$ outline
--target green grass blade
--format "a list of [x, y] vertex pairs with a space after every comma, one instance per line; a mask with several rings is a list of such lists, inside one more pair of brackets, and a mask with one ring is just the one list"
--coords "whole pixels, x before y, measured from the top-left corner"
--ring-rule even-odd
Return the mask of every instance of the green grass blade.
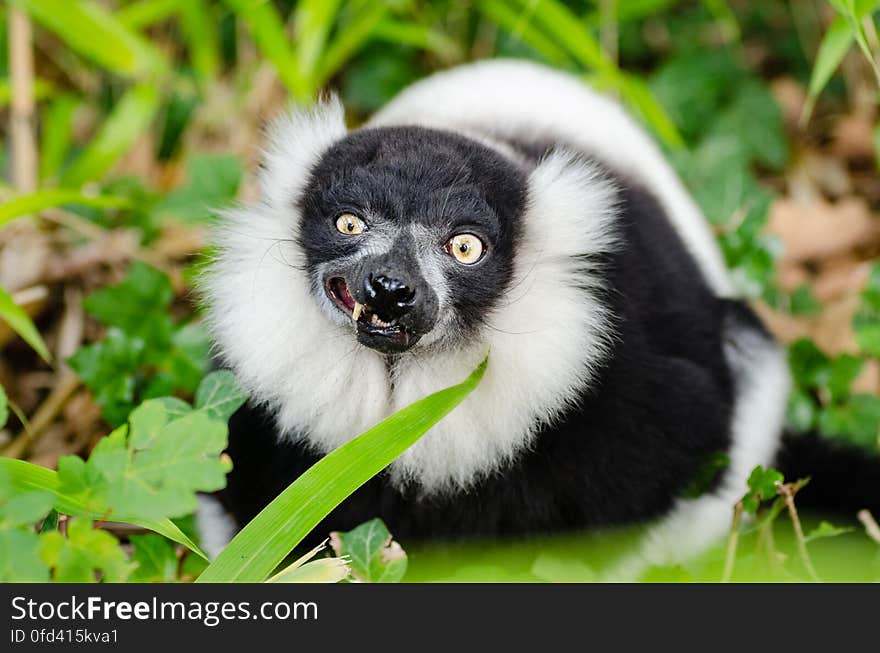
[[815, 105], [816, 100], [840, 64], [854, 42], [854, 36], [846, 19], [842, 16], [838, 15], [824, 36], [820, 44], [812, 71], [808, 89], [808, 99], [802, 114], [801, 120], [804, 124], [809, 118]]
[[46, 108], [42, 117], [41, 123], [39, 167], [41, 180], [47, 180], [57, 175], [70, 149], [73, 138], [73, 114], [81, 102], [78, 98], [70, 94], [64, 94], [53, 100]]
[[166, 20], [178, 12], [178, 7], [189, 3], [181, 3], [177, 0], [138, 0], [118, 9], [114, 14], [117, 20], [130, 29], [141, 30]]
[[340, 5], [340, 0], [301, 0], [297, 4], [294, 16], [294, 23], [296, 31], [295, 48], [301, 74], [304, 78], [314, 78], [315, 74], [329, 34], [339, 11]]
[[373, 29], [373, 38], [382, 40], [392, 43], [410, 45], [422, 50], [433, 53], [446, 60], [455, 60], [461, 57], [460, 49], [455, 40], [443, 33], [429, 26], [413, 22], [406, 22], [385, 18]]
[[120, 99], [98, 133], [87, 147], [62, 174], [60, 182], [62, 186], [75, 187], [100, 177], [122, 156], [126, 153], [151, 123], [159, 107], [159, 96], [156, 84], [144, 83], [133, 87]]
[[620, 83], [621, 94], [630, 106], [654, 132], [668, 145], [675, 148], [684, 147], [684, 141], [677, 128], [664, 109], [654, 97], [645, 83], [639, 78], [627, 74]]
[[130, 200], [124, 197], [104, 195], [86, 195], [79, 191], [70, 189], [49, 189], [15, 197], [0, 205], [0, 227], [14, 219], [23, 216], [36, 214], [45, 209], [67, 205], [77, 205], [98, 208], [127, 208], [130, 204]]
[[[584, 22], [559, 0], [508, 0], [504, 1], [484, 1], [480, 6], [486, 16], [515, 34], [519, 35], [552, 63], [559, 63], [558, 49], [562, 49], [583, 67], [596, 73], [596, 80], [600, 86], [616, 89], [631, 108], [637, 112], [654, 132], [668, 145], [675, 148], [683, 146], [683, 140], [673, 122], [645, 85], [639, 80], [622, 72], [602, 49], [598, 40]], [[528, 24], [535, 26], [529, 30]]]
[[189, 0], [179, 4], [181, 30], [188, 49], [192, 66], [202, 81], [207, 82], [214, 80], [219, 69], [219, 54], [216, 21], [207, 3], [203, 0]]
[[582, 65], [597, 72], [610, 82], [619, 79], [620, 71], [611, 59], [604, 53], [598, 40], [575, 14], [559, 0], [541, 0], [537, 3], [530, 0], [508, 0], [508, 4], [518, 5], [520, 11], [527, 15], [531, 12], [529, 19], [541, 26], [548, 37], [566, 49]]
[[34, 349], [47, 363], [51, 363], [51, 356], [42, 338], [27, 313], [15, 303], [11, 295], [4, 289], [0, 287], [0, 317]]
[[161, 53], [147, 40], [136, 32], [128, 28], [111, 13], [97, 3], [84, 0], [12, 0], [12, 3], [24, 9], [39, 23], [54, 33], [72, 50], [103, 68], [128, 77], [141, 77], [151, 74], [159, 74], [167, 69], [168, 64]]
[[479, 11], [489, 20], [508, 32], [515, 38], [520, 40], [538, 53], [548, 62], [557, 66], [569, 66], [572, 58], [555, 42], [546, 36], [535, 26], [523, 17], [521, 13], [511, 8], [506, 0], [485, 0], [479, 3]]
[[[97, 520], [107, 519], [107, 515], [96, 514], [87, 510], [79, 501], [59, 492], [60, 481], [55, 471], [17, 459], [0, 457], [0, 472], [7, 474], [17, 492], [23, 492], [36, 489], [51, 492], [55, 497], [55, 508], [58, 512], [73, 516]], [[185, 546], [203, 558], [208, 559], [202, 550], [172, 522], [168, 519], [158, 520], [147, 520], [120, 515], [112, 515], [112, 521], [130, 523], [151, 530]]]
[[373, 32], [388, 13], [388, 8], [384, 2], [371, 2], [363, 5], [359, 11], [338, 32], [328, 45], [318, 68], [314, 82], [316, 87], [321, 87], [373, 36]]
[[382, 470], [460, 403], [479, 383], [487, 363], [485, 359], [468, 378], [460, 384], [437, 392], [408, 406], [324, 457], [289, 486], [244, 528], [198, 578], [196, 582], [262, 582], [307, 534], [339, 504], [359, 487]]
[[708, 12], [715, 20], [721, 29], [724, 36], [730, 40], [737, 41], [741, 41], [741, 31], [735, 14], [729, 5], [725, 0], [702, 0], [702, 3]]
[[273, 64], [281, 80], [297, 101], [310, 101], [316, 90], [301, 74], [298, 59], [290, 46], [283, 22], [273, 4], [262, 0], [223, 0], [226, 4], [248, 28], [260, 53]]

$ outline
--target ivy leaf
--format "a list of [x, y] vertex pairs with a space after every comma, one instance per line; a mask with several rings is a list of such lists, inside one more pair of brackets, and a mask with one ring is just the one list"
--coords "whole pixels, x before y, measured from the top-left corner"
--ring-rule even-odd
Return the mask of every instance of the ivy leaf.
[[790, 306], [790, 312], [795, 315], [815, 315], [821, 308], [821, 306], [813, 294], [809, 286], [803, 285], [797, 288], [791, 294], [789, 298]]
[[744, 509], [749, 513], [753, 514], [756, 513], [762, 502], [766, 501], [777, 495], [777, 483], [783, 482], [784, 478], [782, 474], [773, 468], [765, 469], [760, 465], [754, 468], [748, 480], [748, 485], [749, 491], [742, 499]]
[[158, 366], [167, 372], [172, 382], [174, 387], [190, 393], [195, 391], [203, 377], [209, 362], [210, 356], [211, 340], [204, 326], [198, 323], [191, 323], [175, 330], [171, 338], [171, 347]]
[[0, 526], [0, 582], [46, 582], [49, 578], [49, 569], [38, 554], [39, 536], [30, 530], [12, 528], [5, 526]]
[[819, 414], [818, 427], [825, 434], [831, 437], [842, 437], [852, 442], [875, 448], [880, 427], [880, 397], [873, 395], [857, 393], [850, 396], [845, 403], [829, 405]]
[[93, 528], [90, 520], [74, 519], [68, 522], [67, 539], [58, 531], [49, 532], [41, 535], [38, 549], [40, 557], [53, 571], [53, 577], [56, 582], [76, 582], [85, 583], [97, 581], [96, 573], [104, 582], [125, 582], [133, 568], [115, 537], [105, 531]]
[[860, 372], [864, 364], [864, 359], [847, 354], [844, 354], [831, 360], [830, 374], [827, 381], [827, 385], [832, 401], [839, 402], [846, 400], [850, 394], [850, 387]]
[[704, 494], [709, 491], [721, 472], [727, 468], [730, 464], [730, 457], [724, 452], [721, 451], [712, 453], [699, 469], [695, 477], [683, 492], [683, 496], [690, 498], [696, 498]]
[[178, 401], [165, 399], [148, 401], [131, 413], [128, 427], [120, 427], [99, 442], [86, 463], [74, 455], [59, 459], [58, 473], [62, 491], [75, 496], [98, 514], [106, 513], [111, 519], [114, 512], [149, 519], [161, 519], [189, 514], [197, 508], [196, 491], [210, 492], [224, 487], [229, 463], [219, 457], [227, 442], [227, 426], [201, 409], [179, 416], [165, 409], [170, 405], [175, 412], [180, 410]]
[[811, 397], [801, 390], [795, 389], [790, 395], [787, 408], [786, 419], [793, 429], [798, 432], [807, 432], [816, 427], [819, 412], [819, 408]]
[[96, 343], [79, 349], [67, 362], [92, 392], [96, 401], [102, 408], [102, 415], [110, 424], [116, 426], [122, 423], [131, 410], [135, 396], [136, 382], [135, 375], [141, 363], [145, 346], [143, 340], [130, 337], [120, 330], [112, 327], [103, 340]]
[[854, 529], [850, 527], [838, 527], [834, 526], [828, 522], [823, 520], [818, 526], [807, 534], [805, 538], [807, 542], [817, 539], [830, 537], [834, 537], [853, 531]]
[[395, 541], [382, 520], [377, 518], [362, 524], [351, 531], [331, 533], [330, 542], [337, 556], [349, 556], [353, 576], [363, 582], [399, 582], [404, 575], [407, 567], [407, 556], [401, 546]]
[[125, 278], [121, 283], [104, 288], [88, 296], [83, 303], [86, 310], [94, 317], [107, 326], [117, 327], [130, 336], [139, 336], [149, 341], [161, 339], [170, 339], [171, 323], [166, 311], [173, 298], [173, 290], [170, 281], [164, 273], [144, 263], [137, 261], [131, 265]]
[[831, 375], [831, 366], [830, 359], [822, 352], [816, 346], [811, 340], [802, 337], [790, 346], [788, 352], [788, 359], [791, 372], [797, 386], [806, 389], [824, 387]]
[[195, 397], [195, 408], [205, 412], [216, 419], [226, 422], [239, 407], [246, 401], [248, 394], [238, 385], [232, 372], [225, 370], [220, 370], [207, 375], [198, 387]]
[[174, 296], [171, 283], [162, 272], [137, 261], [131, 266], [124, 281], [94, 293], [84, 302], [90, 313], [103, 323], [111, 327], [103, 341], [79, 349], [68, 362], [92, 392], [106, 420], [115, 427], [122, 424], [137, 403], [146, 399], [170, 395], [176, 391], [191, 393], [195, 391], [210, 362], [210, 342], [205, 328], [199, 323], [177, 324], [167, 312]]
[[712, 121], [711, 133], [736, 135], [742, 154], [747, 160], [757, 162], [772, 169], [779, 169], [784, 166], [788, 157], [788, 152], [781, 112], [778, 105], [766, 85], [756, 79], [750, 79], [741, 84], [735, 97], [725, 111], [717, 119]]
[[178, 561], [173, 544], [165, 538], [157, 534], [144, 534], [142, 535], [133, 535], [129, 537], [134, 549], [131, 561], [137, 564], [131, 576], [131, 582], [174, 582], [177, 578]]
[[169, 194], [155, 205], [153, 210], [154, 220], [161, 222], [171, 218], [184, 222], [196, 223], [207, 221], [216, 207], [227, 204], [236, 197], [243, 175], [242, 162], [236, 157], [221, 155], [199, 154], [193, 156], [188, 163], [188, 182], [184, 186]]
[[13, 526], [32, 526], [46, 516], [52, 508], [54, 503], [54, 496], [49, 492], [41, 490], [33, 490], [22, 492], [16, 489], [9, 478], [7, 472], [0, 470], [0, 525]]
[[651, 90], [689, 141], [695, 141], [706, 130], [706, 121], [701, 118], [708, 115], [716, 115], [729, 99], [731, 92], [741, 81], [745, 74], [728, 51], [722, 50], [702, 50], [698, 52], [685, 50], [666, 60], [659, 68], [650, 83]]

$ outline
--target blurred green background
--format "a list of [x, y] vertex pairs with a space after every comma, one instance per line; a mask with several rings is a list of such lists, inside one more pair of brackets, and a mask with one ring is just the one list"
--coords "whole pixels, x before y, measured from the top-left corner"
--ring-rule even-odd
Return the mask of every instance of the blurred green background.
[[[527, 57], [570, 72], [620, 99], [664, 149], [710, 221], [738, 286], [789, 349], [795, 385], [788, 412], [792, 427], [819, 431], [876, 450], [880, 423], [880, 252], [877, 106], [880, 74], [876, 0], [324, 0], [105, 0], [6, 0], [0, 8], [0, 273], [0, 383], [6, 392], [0, 403], [2, 453], [54, 468], [59, 454], [87, 453], [111, 426], [119, 425], [142, 400], [174, 393], [190, 397], [208, 368], [208, 340], [192, 302], [190, 283], [205, 253], [205, 233], [212, 209], [253, 195], [262, 129], [289, 101], [308, 102], [327, 89], [340, 93], [354, 127], [404, 86], [437, 70], [488, 57]], [[572, 574], [593, 574], [592, 563], [570, 559], [585, 541], [562, 538], [555, 543], [417, 547], [410, 564], [411, 579], [471, 577], [452, 568], [475, 566], [486, 577], [524, 574], [557, 581], [566, 559]], [[857, 529], [834, 538], [848, 546], [843, 569], [825, 568], [830, 577], [880, 579], [875, 545]], [[715, 580], [721, 569], [704, 565], [657, 578]], [[791, 524], [784, 523], [776, 543], [784, 550]], [[780, 579], [797, 577], [789, 568]]]

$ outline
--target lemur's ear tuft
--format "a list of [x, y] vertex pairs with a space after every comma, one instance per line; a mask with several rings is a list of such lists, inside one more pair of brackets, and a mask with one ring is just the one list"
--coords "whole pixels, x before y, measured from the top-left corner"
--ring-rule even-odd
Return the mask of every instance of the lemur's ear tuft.
[[273, 122], [268, 131], [262, 162], [260, 181], [262, 200], [274, 208], [287, 208], [304, 189], [312, 169], [326, 150], [347, 133], [343, 105], [334, 93], [322, 98], [310, 107], [295, 107]]

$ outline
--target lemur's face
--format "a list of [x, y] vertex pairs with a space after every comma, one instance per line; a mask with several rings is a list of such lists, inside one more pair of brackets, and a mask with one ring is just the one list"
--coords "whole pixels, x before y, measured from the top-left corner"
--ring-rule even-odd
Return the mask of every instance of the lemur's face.
[[359, 343], [384, 353], [402, 352], [417, 344], [449, 343], [468, 337], [485, 320], [489, 310], [500, 301], [511, 276], [519, 223], [525, 202], [526, 174], [486, 146], [450, 133], [413, 127], [364, 129], [350, 134], [327, 151], [316, 165], [301, 201], [302, 223], [297, 236], [304, 251], [315, 298], [333, 322], [351, 324]]

